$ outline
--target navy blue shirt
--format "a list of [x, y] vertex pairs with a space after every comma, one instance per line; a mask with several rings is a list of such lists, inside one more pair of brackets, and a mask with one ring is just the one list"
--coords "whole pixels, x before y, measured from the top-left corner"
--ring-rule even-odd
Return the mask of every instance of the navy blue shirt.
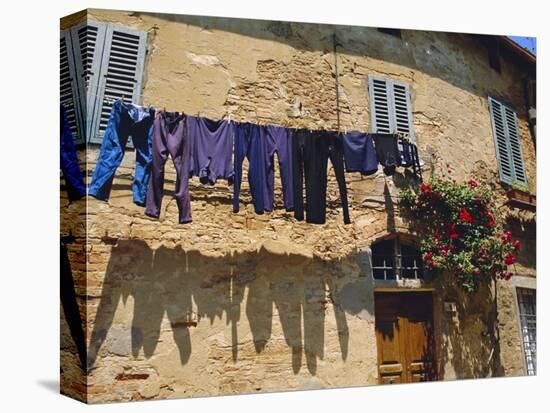
[[343, 140], [344, 144], [344, 159], [347, 172], [359, 172], [364, 175], [370, 175], [375, 173], [378, 168], [378, 163], [372, 137], [371, 135], [363, 132], [352, 131], [344, 134]]

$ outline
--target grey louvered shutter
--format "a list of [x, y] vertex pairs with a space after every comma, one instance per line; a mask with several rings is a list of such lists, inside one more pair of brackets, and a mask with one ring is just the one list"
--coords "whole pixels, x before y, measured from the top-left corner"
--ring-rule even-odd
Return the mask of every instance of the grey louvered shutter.
[[391, 91], [387, 79], [371, 76], [368, 77], [369, 86], [369, 94], [371, 118], [371, 128], [374, 132], [383, 133], [392, 133], [393, 117], [391, 107]]
[[498, 166], [501, 181], [508, 184], [520, 183], [521, 184], [527, 184], [527, 180], [520, 141], [517, 116], [514, 110], [508, 106], [489, 96], [489, 107], [491, 115], [492, 125]]
[[409, 85], [395, 81], [391, 81], [392, 85], [392, 99], [394, 119], [395, 122], [394, 127], [396, 132], [400, 132], [407, 133], [412, 140], [414, 140], [414, 133], [412, 125], [412, 113], [410, 93]]
[[506, 126], [508, 134], [510, 151], [511, 151], [512, 164], [514, 169], [515, 181], [523, 184], [527, 184], [527, 178], [524, 165], [520, 139], [518, 121], [516, 112], [509, 107], [503, 105], [503, 108], [506, 121]]
[[60, 40], [60, 100], [66, 109], [66, 113], [75, 144], [80, 144], [84, 143], [84, 117], [81, 105], [81, 95], [86, 93], [79, 88], [78, 77], [74, 58], [73, 43], [71, 39], [71, 30], [61, 31]]
[[92, 122], [96, 99], [103, 49], [105, 39], [106, 25], [98, 22], [87, 21], [79, 24], [71, 29], [72, 39], [75, 51], [75, 59], [80, 89], [87, 91], [81, 98], [81, 103], [86, 122], [86, 136], [90, 138], [91, 132]]
[[380, 133], [395, 133], [399, 132], [408, 133], [412, 140], [414, 140], [414, 133], [412, 125], [412, 110], [410, 94], [410, 89], [407, 84], [389, 79], [373, 76], [368, 77], [372, 131]]
[[126, 28], [107, 26], [105, 34], [105, 41], [103, 49], [97, 91], [95, 98], [96, 105], [93, 111], [90, 142], [101, 143], [110, 115], [113, 102], [123, 96], [126, 102], [139, 103], [140, 99], [146, 48], [147, 33]]

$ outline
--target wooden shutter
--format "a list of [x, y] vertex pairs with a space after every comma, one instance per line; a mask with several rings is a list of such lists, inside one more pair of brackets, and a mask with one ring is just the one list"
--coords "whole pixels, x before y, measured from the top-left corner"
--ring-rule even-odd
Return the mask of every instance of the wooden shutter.
[[390, 91], [387, 79], [369, 76], [369, 93], [372, 130], [379, 133], [392, 133], [393, 118], [390, 101], [391, 99]]
[[517, 116], [514, 110], [508, 106], [489, 96], [489, 107], [491, 115], [494, 140], [495, 144], [498, 167], [501, 181], [508, 184], [520, 183], [521, 184], [527, 184], [527, 180], [520, 141]]
[[90, 138], [93, 115], [95, 108], [96, 99], [103, 49], [105, 38], [106, 25], [98, 22], [86, 21], [72, 28], [72, 41], [75, 46], [75, 58], [80, 89], [86, 91], [85, 95], [81, 97], [81, 103], [86, 122], [86, 136]]
[[91, 129], [90, 142], [101, 143], [109, 118], [113, 102], [123, 96], [127, 102], [140, 103], [143, 70], [146, 50], [146, 33], [126, 28], [107, 26], [105, 34], [105, 41], [102, 53], [102, 59], [99, 71], [99, 76], [97, 92], [94, 100], [96, 104], [91, 121]]
[[394, 118], [395, 123], [394, 127], [396, 132], [400, 132], [407, 133], [412, 140], [414, 140], [414, 134], [412, 124], [412, 110], [411, 105], [409, 85], [395, 81], [391, 81], [393, 94], [392, 98]]
[[412, 126], [412, 109], [410, 95], [410, 89], [407, 84], [389, 79], [373, 76], [368, 78], [372, 131], [380, 133], [395, 133], [399, 132], [408, 133], [412, 140], [414, 140], [414, 132]]
[[60, 102], [65, 106], [68, 121], [75, 143], [80, 144], [84, 143], [84, 116], [81, 109], [81, 99], [80, 95], [84, 93], [79, 87], [76, 67], [74, 59], [73, 44], [71, 39], [70, 30], [61, 31], [60, 40]]
[[520, 183], [527, 184], [527, 178], [524, 164], [520, 140], [518, 120], [516, 112], [507, 106], [503, 106], [503, 110], [505, 115], [507, 132], [508, 132], [509, 142], [511, 153], [512, 163], [514, 170], [515, 180]]

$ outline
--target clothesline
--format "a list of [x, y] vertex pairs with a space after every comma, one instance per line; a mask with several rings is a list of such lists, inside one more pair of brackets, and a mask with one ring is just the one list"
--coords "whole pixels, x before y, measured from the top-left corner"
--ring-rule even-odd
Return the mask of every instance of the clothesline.
[[[271, 125], [284, 127], [296, 130], [301, 129], [305, 129], [311, 131], [318, 131], [338, 133], [342, 133], [342, 130], [318, 129], [291, 126], [287, 123], [281, 124], [270, 122], [263, 122], [258, 119], [254, 122], [261, 126]], [[103, 101], [112, 104], [119, 100], [126, 104], [127, 103], [144, 108], [152, 108], [157, 110], [157, 105], [151, 105], [136, 104], [122, 99], [124, 95], [120, 98], [113, 98], [104, 96], [102, 97]], [[236, 121], [231, 119], [231, 113], [226, 111], [220, 120], [227, 120], [228, 122], [243, 123], [248, 123], [248, 121]], [[403, 132], [392, 133], [397, 137], [408, 140], [410, 134]], [[200, 110], [197, 114], [190, 116], [200, 117], [205, 114], [207, 118], [214, 120], [212, 116]], [[73, 101], [70, 101], [64, 104], [67, 107], [74, 107]], [[99, 99], [102, 96], [95, 94], [90, 94], [86, 96], [92, 96]], [[349, 131], [355, 131], [363, 133], [369, 133], [355, 129], [349, 129]], [[171, 111], [174, 112], [180, 112], [187, 115], [191, 115], [185, 111]], [[344, 135], [348, 132], [348, 128], [344, 128]], [[137, 97], [142, 97], [144, 94], [138, 94]], [[165, 108], [162, 109], [167, 112]]]
[[[213, 120], [227, 120], [228, 122], [243, 123], [255, 123], [261, 126], [266, 126], [268, 125], [284, 127], [296, 130], [303, 129], [311, 131], [316, 131], [338, 133], [342, 133], [342, 130], [322, 129], [318, 129], [306, 127], [302, 127], [290, 126], [288, 123], [282, 124], [271, 122], [265, 122], [256, 118], [255, 122], [231, 120], [231, 113], [226, 111], [222, 116], [221, 119], [213, 119], [217, 116], [211, 116], [207, 113], [200, 111], [196, 114], [191, 114], [186, 111], [181, 110], [171, 111], [167, 111], [164, 106], [159, 106], [151, 104], [147, 105], [143, 104], [136, 104], [121, 98], [114, 98], [103, 96], [103, 100], [108, 103], [113, 104], [119, 100], [126, 104], [130, 104], [144, 108], [152, 108], [159, 111], [159, 107], [166, 112], [179, 112], [188, 115], [199, 117], [206, 115], [207, 118]], [[397, 132], [392, 134], [402, 139], [409, 140], [409, 134], [404, 132]], [[344, 128], [343, 133], [354, 131], [364, 133], [369, 133], [355, 129], [350, 129]], [[89, 95], [100, 99], [100, 96], [96, 94]], [[136, 97], [141, 97], [144, 95], [140, 94]]]

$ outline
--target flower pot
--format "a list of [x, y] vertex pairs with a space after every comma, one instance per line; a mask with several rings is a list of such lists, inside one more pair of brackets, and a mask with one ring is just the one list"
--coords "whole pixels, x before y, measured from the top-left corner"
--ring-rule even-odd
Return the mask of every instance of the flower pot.
[[536, 196], [526, 192], [516, 189], [511, 189], [507, 192], [507, 196], [509, 200], [510, 205], [522, 208], [532, 209], [536, 209]]

